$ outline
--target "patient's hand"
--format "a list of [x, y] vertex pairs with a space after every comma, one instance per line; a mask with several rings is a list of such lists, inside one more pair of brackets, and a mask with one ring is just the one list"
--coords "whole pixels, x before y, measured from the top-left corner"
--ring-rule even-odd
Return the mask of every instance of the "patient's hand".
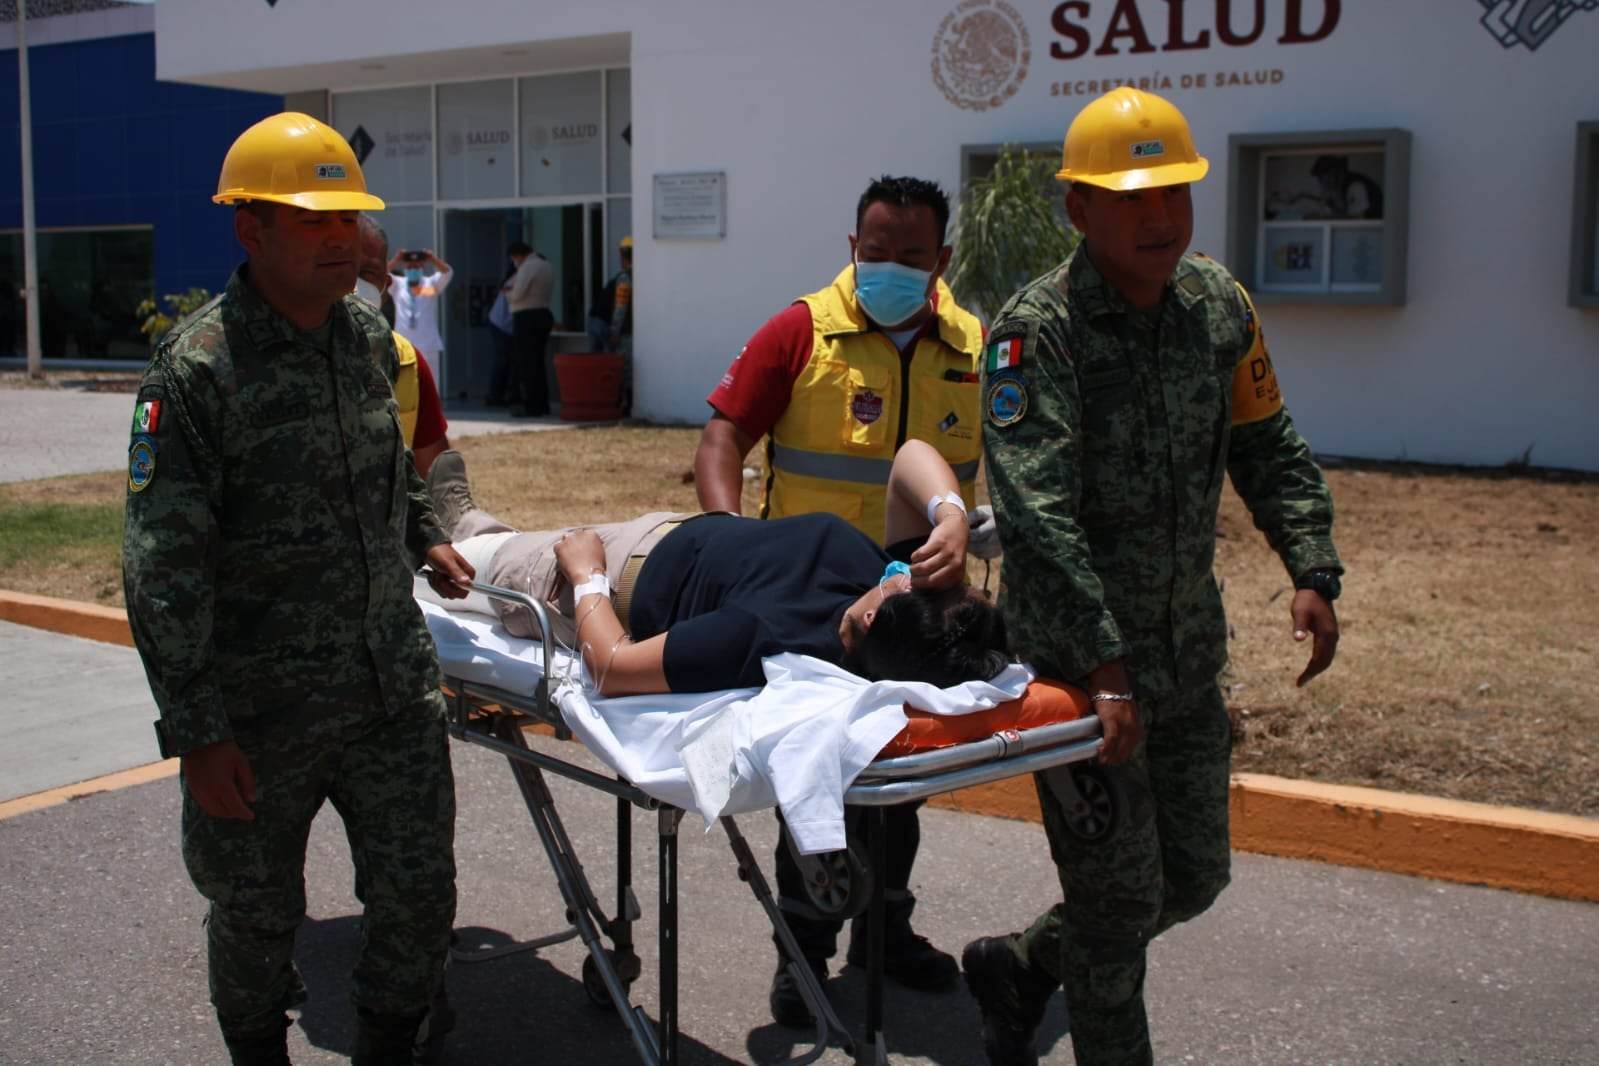
[[595, 532], [586, 529], [573, 531], [563, 536], [555, 545], [554, 552], [563, 575], [573, 587], [581, 584], [597, 571], [603, 572], [607, 569], [603, 542]]
[[924, 544], [913, 552], [910, 557], [912, 586], [916, 588], [939, 588], [954, 585], [964, 580], [966, 551], [969, 533], [967, 515], [952, 507], [941, 508], [939, 523], [934, 527]]
[[247, 759], [235, 741], [230, 739], [201, 746], [183, 754], [180, 761], [183, 779], [189, 794], [210, 817], [253, 820], [255, 816], [249, 805], [256, 801], [255, 780]]
[[459, 599], [467, 596], [475, 574], [474, 567], [448, 543], [434, 546], [425, 554], [426, 576], [431, 588], [442, 597], [448, 599]]

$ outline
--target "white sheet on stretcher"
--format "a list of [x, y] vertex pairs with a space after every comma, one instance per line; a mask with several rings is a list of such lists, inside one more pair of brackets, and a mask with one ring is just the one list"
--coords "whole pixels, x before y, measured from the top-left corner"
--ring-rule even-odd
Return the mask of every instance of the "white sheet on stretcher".
[[[906, 726], [905, 703], [939, 714], [968, 714], [1020, 696], [1034, 675], [1024, 666], [1013, 664], [991, 682], [973, 682], [945, 690], [921, 683], [869, 682], [820, 660], [788, 653], [764, 660], [765, 688], [604, 699], [595, 696], [575, 657], [558, 650], [552, 675], [554, 698], [568, 727], [605, 764], [650, 795], [666, 803], [700, 813], [709, 827], [718, 818], [778, 805], [800, 850], [806, 854], [844, 848], [843, 793], [883, 747]], [[530, 695], [542, 672], [540, 644], [511, 636], [490, 617], [420, 603], [448, 674]]]

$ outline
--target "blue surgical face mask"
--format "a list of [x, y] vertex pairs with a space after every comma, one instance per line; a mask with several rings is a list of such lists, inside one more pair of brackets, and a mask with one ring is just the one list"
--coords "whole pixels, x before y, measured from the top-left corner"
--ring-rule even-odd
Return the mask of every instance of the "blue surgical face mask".
[[408, 284], [413, 285], [421, 285], [423, 278], [423, 272], [421, 268], [408, 268], [405, 272], [405, 277]]
[[932, 277], [931, 272], [918, 270], [892, 262], [859, 262], [855, 264], [856, 296], [866, 314], [880, 326], [892, 329], [916, 315], [927, 301], [927, 289]]
[[906, 563], [899, 560], [888, 562], [878, 584], [883, 585], [894, 577], [901, 575], [911, 576], [911, 567]]

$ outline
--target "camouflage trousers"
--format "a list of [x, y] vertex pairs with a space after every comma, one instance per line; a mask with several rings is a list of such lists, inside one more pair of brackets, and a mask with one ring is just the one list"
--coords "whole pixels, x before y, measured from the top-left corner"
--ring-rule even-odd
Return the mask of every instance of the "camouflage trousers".
[[1045, 828], [1066, 900], [1041, 916], [1012, 944], [1029, 968], [1064, 985], [1076, 1062], [1081, 1066], [1118, 1066], [1153, 1062], [1143, 996], [1147, 943], [1160, 933], [1207, 910], [1229, 882], [1228, 794], [1231, 736], [1224, 701], [1215, 685], [1164, 700], [1139, 697], [1147, 738], [1127, 764], [1104, 768], [1122, 797], [1121, 822], [1110, 838], [1085, 844], [1068, 830], [1061, 804], [1040, 774], [1036, 778]]
[[369, 700], [317, 699], [234, 723], [235, 736], [256, 778], [255, 820], [218, 819], [205, 814], [184, 787], [182, 852], [192, 881], [209, 903], [207, 926], [210, 995], [225, 1036], [248, 1037], [281, 1025], [282, 1012], [305, 997], [292, 960], [296, 932], [306, 912], [303, 872], [309, 827], [325, 799], [331, 802], [343, 821], [365, 906], [362, 938], [351, 997], [358, 1008], [384, 1014], [414, 1016], [426, 1011], [440, 985], [455, 911], [454, 788], [442, 704], [435, 698], [396, 716]]

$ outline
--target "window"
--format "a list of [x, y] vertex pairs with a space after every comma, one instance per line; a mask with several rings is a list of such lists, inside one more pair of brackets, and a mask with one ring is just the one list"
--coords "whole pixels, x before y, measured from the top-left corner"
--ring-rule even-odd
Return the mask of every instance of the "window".
[[1570, 304], [1575, 307], [1599, 308], [1599, 120], [1578, 124], [1570, 281]]
[[1231, 202], [1228, 260], [1236, 276], [1264, 302], [1403, 304], [1406, 231], [1408, 219], [1408, 133], [1396, 129], [1329, 133], [1234, 135], [1229, 142], [1231, 169], [1228, 188]]
[[632, 128], [631, 122], [630, 72], [627, 68], [607, 71], [606, 107], [608, 112], [607, 155], [607, 193], [624, 194], [630, 192]]
[[530, 197], [596, 193], [602, 190], [602, 162], [601, 75], [598, 71], [524, 78], [519, 83], [522, 142], [521, 194]]
[[516, 196], [515, 177], [517, 140], [513, 132], [513, 79], [446, 84], [437, 87], [439, 138], [439, 199], [450, 200], [504, 198]]
[[[47, 357], [82, 358], [149, 358], [150, 346], [140, 329], [139, 303], [153, 294], [154, 282], [154, 230], [146, 226], [101, 230], [42, 230], [36, 235], [41, 351]], [[25, 304], [20, 295], [23, 276], [22, 233], [13, 231], [0, 234], [0, 289], [13, 295], [0, 303], [0, 350], [19, 356], [26, 352]]]
[[486, 391], [493, 363], [495, 340], [485, 319], [509, 268], [505, 251], [510, 241], [525, 240], [549, 260], [556, 279], [552, 303], [557, 333], [571, 339], [584, 337], [589, 307], [609, 276], [619, 269], [618, 241], [631, 233], [631, 74], [624, 67], [331, 93], [332, 124], [349, 140], [363, 166], [370, 190], [385, 200], [388, 209], [375, 217], [388, 232], [391, 255], [403, 249], [434, 249], [457, 273], [439, 313], [445, 353], [439, 372], [441, 390], [454, 397]]
[[400, 202], [428, 201], [433, 198], [433, 176], [432, 157], [433, 134], [431, 89], [426, 86], [409, 88], [341, 93], [333, 97], [333, 126], [346, 138], [355, 152], [370, 190], [385, 200]]

